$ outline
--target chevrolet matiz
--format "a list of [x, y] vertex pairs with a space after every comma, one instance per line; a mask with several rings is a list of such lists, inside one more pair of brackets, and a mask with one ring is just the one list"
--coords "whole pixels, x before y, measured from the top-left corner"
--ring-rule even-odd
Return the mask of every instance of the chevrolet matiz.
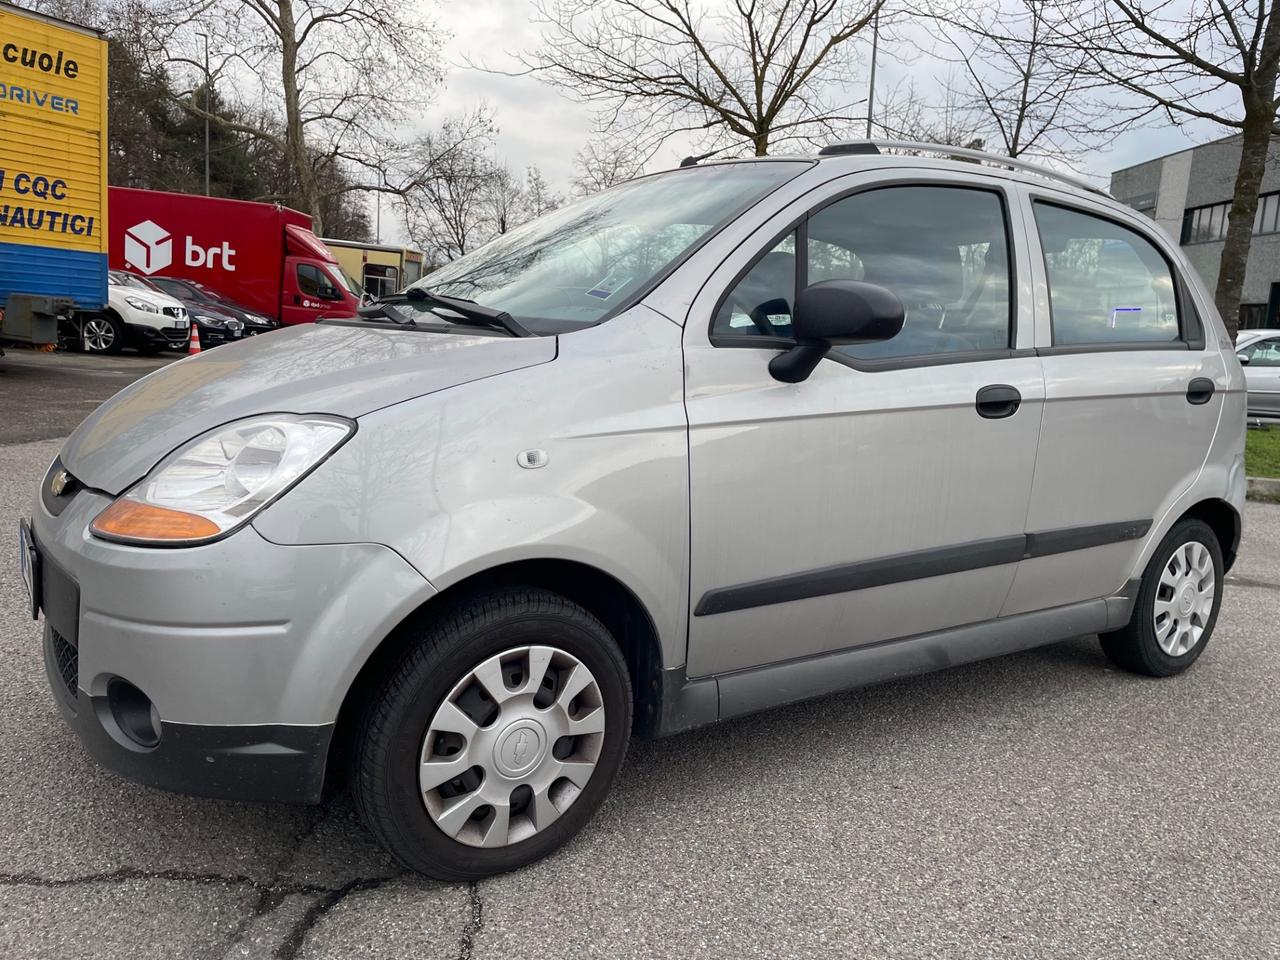
[[33, 615], [43, 614], [47, 676], [63, 715], [98, 762], [137, 782], [210, 797], [315, 803], [336, 786], [348, 787], [372, 833], [406, 866], [438, 878], [467, 881], [525, 865], [565, 845], [597, 810], [620, 769], [629, 738], [663, 736], [791, 701], [1095, 633], [1113, 663], [1157, 678], [1185, 671], [1207, 648], [1240, 536], [1246, 391], [1241, 366], [1211, 299], [1180, 250], [1147, 219], [1079, 181], [1019, 162], [865, 142], [834, 145], [815, 157], [717, 162], [646, 176], [546, 214], [346, 319], [294, 327], [177, 362], [138, 381], [89, 415], [49, 467], [20, 534]]

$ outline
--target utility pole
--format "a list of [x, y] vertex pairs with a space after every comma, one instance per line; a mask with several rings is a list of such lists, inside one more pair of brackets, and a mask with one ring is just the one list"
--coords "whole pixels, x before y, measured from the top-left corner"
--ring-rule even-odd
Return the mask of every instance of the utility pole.
[[878, 49], [879, 25], [879, 9], [877, 9], [873, 21], [873, 44], [870, 71], [868, 96], [867, 100], [866, 139], [870, 140], [873, 136], [872, 129], [873, 125], [874, 95]]
[[205, 196], [210, 196], [210, 125], [209, 114], [211, 110], [211, 81], [209, 69], [209, 39], [207, 33], [200, 33], [204, 40], [205, 105], [204, 132], [205, 149], [204, 162], [204, 190]]

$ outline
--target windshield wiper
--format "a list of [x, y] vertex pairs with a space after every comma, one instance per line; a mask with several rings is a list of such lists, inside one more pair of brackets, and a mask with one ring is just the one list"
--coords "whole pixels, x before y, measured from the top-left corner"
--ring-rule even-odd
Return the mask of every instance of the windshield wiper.
[[453, 322], [468, 325], [496, 327], [504, 328], [515, 337], [529, 337], [535, 335], [517, 321], [507, 312], [479, 305], [470, 300], [440, 295], [418, 287], [412, 287], [405, 292], [406, 299], [421, 302], [430, 307], [438, 307], [447, 310], [462, 319], [456, 320], [452, 317], [445, 318]]
[[386, 301], [378, 301], [371, 305], [358, 308], [356, 312], [358, 316], [364, 319], [373, 319], [384, 317], [400, 325], [417, 326], [415, 319]]

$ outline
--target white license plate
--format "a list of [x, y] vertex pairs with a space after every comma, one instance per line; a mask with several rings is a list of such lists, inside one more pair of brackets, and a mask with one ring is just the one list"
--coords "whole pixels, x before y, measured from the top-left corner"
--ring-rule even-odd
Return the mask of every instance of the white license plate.
[[38, 618], [40, 605], [39, 592], [39, 559], [27, 520], [19, 520], [19, 571], [29, 599], [29, 606], [34, 620]]

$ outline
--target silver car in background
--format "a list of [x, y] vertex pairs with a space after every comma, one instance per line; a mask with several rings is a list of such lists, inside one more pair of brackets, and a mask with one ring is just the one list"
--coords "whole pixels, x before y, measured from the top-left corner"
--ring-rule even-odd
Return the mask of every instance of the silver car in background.
[[1280, 330], [1269, 329], [1240, 330], [1236, 340], [1236, 353], [1244, 369], [1248, 393], [1248, 415], [1257, 417], [1280, 418]]
[[1218, 314], [1181, 251], [1139, 214], [1074, 180], [1015, 161], [957, 162], [860, 143], [835, 145], [816, 157], [719, 162], [644, 177], [545, 215], [345, 320], [300, 326], [179, 362], [140, 380], [94, 412], [67, 441], [40, 486], [20, 539], [35, 613], [43, 612], [48, 679], [64, 716], [99, 762], [142, 783], [218, 797], [313, 803], [345, 781], [373, 834], [408, 867], [448, 880], [470, 880], [525, 865], [567, 843], [603, 802], [632, 736], [657, 737], [804, 698], [1094, 633], [1114, 663], [1156, 677], [1185, 671], [1208, 644], [1239, 539], [1244, 493], [1245, 377]]

